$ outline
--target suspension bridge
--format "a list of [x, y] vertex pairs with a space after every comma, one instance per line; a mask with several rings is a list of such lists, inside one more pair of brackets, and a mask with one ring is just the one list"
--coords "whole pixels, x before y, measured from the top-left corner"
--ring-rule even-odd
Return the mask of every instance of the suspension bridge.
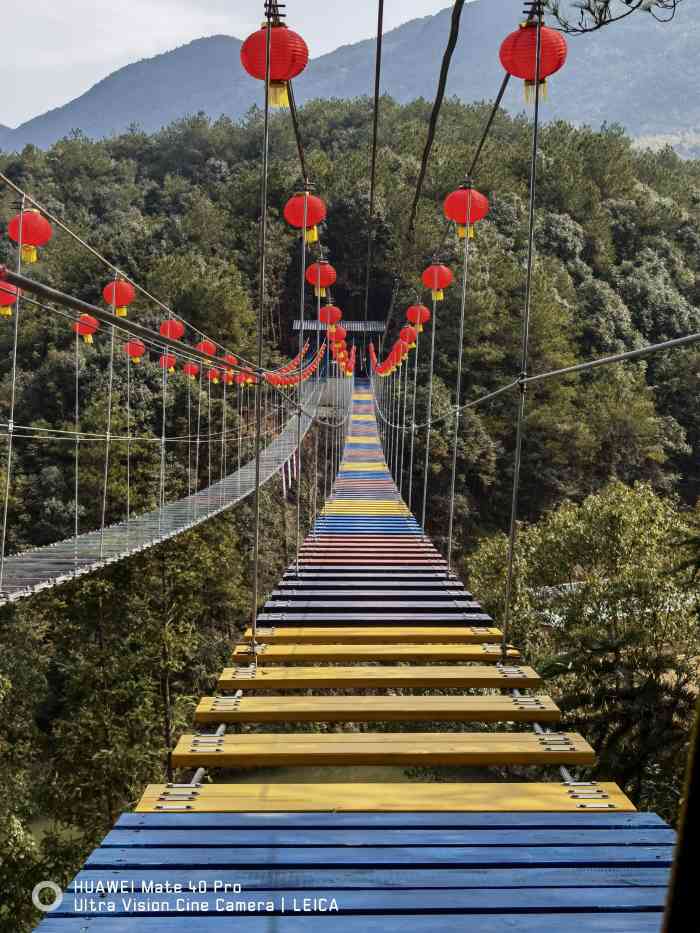
[[[342, 458], [333, 488], [299, 554], [259, 613], [255, 624], [232, 649], [231, 665], [220, 672], [217, 694], [199, 699], [193, 731], [180, 737], [171, 757], [174, 769], [196, 769], [191, 782], [149, 785], [132, 813], [124, 814], [71, 883], [59, 909], [38, 927], [44, 933], [117, 929], [218, 930], [235, 911], [246, 929], [292, 931], [338, 926], [344, 930], [530, 930], [658, 930], [675, 835], [656, 815], [639, 813], [614, 783], [575, 780], [569, 769], [594, 763], [595, 751], [580, 735], [559, 729], [560, 710], [513, 645], [502, 659], [499, 628], [448, 568], [404, 503], [386, 465], [369, 383], [357, 380]], [[459, 766], [485, 771], [472, 782], [275, 782], [275, 770], [303, 765], [354, 769], [366, 765]], [[134, 918], [114, 897], [116, 917], [96, 917], [92, 893], [107, 882], [151, 902], [147, 920]], [[558, 781], [491, 782], [485, 769], [519, 765], [561, 769]], [[266, 775], [264, 781], [228, 782], [227, 776], [241, 768]], [[308, 723], [334, 725], [330, 731], [286, 731]], [[357, 723], [384, 724], [380, 731], [355, 731]]]
[[[456, 276], [441, 260], [442, 241], [421, 277], [432, 307], [416, 299], [392, 345], [397, 287], [384, 319], [369, 319], [383, 9], [379, 0], [364, 320], [346, 320], [331, 298], [337, 275], [320, 240], [327, 206], [312, 190], [291, 82], [309, 58], [302, 39], [283, 24], [282, 4], [265, 3], [265, 24], [242, 46], [242, 66], [265, 85], [256, 355], [252, 361], [199, 330], [134, 281], [13, 180], [0, 176], [20, 202], [7, 231], [17, 247], [17, 268], [0, 267], [0, 310], [12, 323], [8, 419], [2, 425], [7, 450], [0, 559], [0, 601], [14, 603], [155, 546], [253, 498], [252, 599], [249, 625], [234, 645], [213, 695], [199, 698], [191, 731], [180, 736], [168, 756], [166, 781], [147, 786], [132, 812], [123, 814], [38, 928], [42, 933], [220, 930], [236, 914], [246, 930], [291, 933], [313, 929], [451, 931], [659, 931], [667, 898], [666, 930], [686, 930], [671, 919], [687, 894], [688, 833], [677, 850], [675, 896], [667, 895], [677, 836], [657, 815], [639, 812], [615, 782], [580, 779], [577, 770], [595, 765], [596, 751], [582, 735], [562, 728], [562, 711], [509, 636], [521, 460], [528, 385], [696, 343], [698, 333], [547, 372], [529, 373], [529, 331], [534, 251], [539, 111], [543, 80], [565, 64], [564, 37], [545, 26], [542, 2], [528, 2], [525, 21], [501, 46], [504, 79], [462, 186], [444, 200], [445, 232], [458, 232], [460, 308], [456, 379], [447, 415], [432, 413], [439, 305]], [[464, 401], [462, 372], [469, 265], [475, 226], [488, 215], [489, 202], [472, 183], [485, 141], [510, 78], [523, 78], [534, 106], [521, 371], [500, 388]], [[506, 392], [518, 398], [506, 595], [501, 619], [492, 619], [453, 571], [457, 450], [463, 413]], [[300, 236], [298, 353], [284, 364], [264, 360], [270, 106], [289, 106], [303, 182], [284, 207], [285, 220]], [[11, 548], [12, 467], [30, 444], [55, 443], [71, 449], [74, 483], [72, 533], [38, 548]], [[22, 424], [18, 398], [22, 325], [32, 312], [63, 320], [73, 331], [74, 405], [72, 425]], [[261, 489], [279, 476], [285, 497], [296, 483], [295, 556], [267, 600], [259, 601]], [[99, 307], [26, 274], [57, 229], [91, 253], [110, 275]], [[431, 430], [445, 421], [451, 438], [451, 480], [445, 555], [425, 533], [429, 503]], [[94, 339], [107, 347], [106, 422], [101, 431], [86, 429], [84, 372]], [[410, 242], [463, 3], [456, 4], [408, 228]], [[81, 469], [89, 446], [100, 450], [101, 500], [93, 527], [83, 528]], [[432, 768], [460, 768], [471, 780], [360, 780], [363, 769], [395, 767], [430, 776]], [[152, 508], [134, 506], [135, 457], [150, 448]], [[160, 389], [158, 422], [146, 433], [136, 418], [140, 386], [155, 384]], [[164, 315], [159, 331], [138, 323], [126, 311], [137, 296]], [[420, 349], [427, 358], [427, 404], [424, 422], [417, 421]], [[304, 536], [301, 513], [302, 476], [308, 479], [312, 524]], [[110, 501], [110, 479], [124, 474], [124, 500]], [[313, 779], [288, 780], [287, 769], [311, 767]], [[315, 320], [306, 319], [307, 289], [315, 293]]]

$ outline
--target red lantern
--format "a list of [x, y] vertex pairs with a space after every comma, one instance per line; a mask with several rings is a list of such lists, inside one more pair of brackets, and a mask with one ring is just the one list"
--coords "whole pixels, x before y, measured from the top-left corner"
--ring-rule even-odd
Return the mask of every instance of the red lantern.
[[528, 101], [533, 99], [537, 77], [546, 97], [546, 78], [562, 68], [566, 61], [568, 49], [565, 37], [561, 33], [545, 26], [541, 26], [541, 40], [540, 73], [536, 75], [537, 24], [533, 22], [522, 23], [519, 29], [508, 35], [501, 45], [499, 56], [504, 68], [511, 76], [525, 80], [525, 97]]
[[196, 379], [199, 373], [199, 367], [197, 363], [191, 362], [186, 362], [183, 367], [183, 373], [187, 376], [192, 380]]
[[106, 285], [102, 293], [105, 303], [115, 308], [116, 317], [127, 317], [128, 305], [134, 300], [136, 293], [132, 284], [122, 279], [119, 279]]
[[314, 292], [316, 296], [325, 297], [327, 288], [333, 285], [336, 281], [337, 276], [336, 271], [332, 265], [326, 260], [321, 260], [312, 264], [307, 268], [305, 276], [308, 283], [314, 287]]
[[329, 334], [332, 335], [336, 329], [336, 325], [342, 318], [342, 313], [341, 309], [333, 305], [326, 305], [320, 309], [319, 316], [319, 321], [327, 326]]
[[[226, 362], [232, 367], [238, 366], [238, 359], [234, 355], [230, 354], [225, 354], [223, 358], [225, 362]], [[225, 371], [229, 372], [232, 370], [227, 370]]]
[[417, 331], [414, 327], [406, 325], [400, 330], [400, 338], [411, 348], [416, 347]]
[[146, 351], [146, 347], [142, 341], [136, 338], [130, 340], [124, 345], [124, 349], [133, 363], [139, 363]]
[[215, 367], [213, 367], [207, 371], [207, 377], [210, 382], [214, 384], [218, 384], [220, 375], [219, 370]]
[[[289, 106], [287, 82], [300, 74], [307, 65], [309, 54], [307, 45], [301, 36], [281, 23], [273, 23], [270, 38], [270, 105], [274, 107]], [[263, 24], [261, 28], [246, 39], [241, 48], [240, 57], [243, 67], [249, 75], [259, 80], [266, 81], [267, 47], [267, 24]]]
[[407, 310], [406, 315], [409, 322], [416, 327], [418, 333], [422, 333], [424, 329], [422, 325], [429, 322], [431, 317], [431, 312], [426, 306], [419, 304], [410, 306]]
[[489, 213], [489, 203], [487, 198], [475, 189], [464, 186], [448, 194], [444, 202], [444, 214], [450, 220], [454, 221], [457, 227], [457, 233], [460, 238], [468, 237], [474, 238], [474, 224], [484, 218]]
[[86, 344], [93, 344], [93, 335], [99, 327], [99, 323], [96, 318], [88, 314], [81, 314], [77, 322], [74, 323], [72, 328], [75, 333], [81, 336]]
[[333, 333], [329, 334], [329, 338], [333, 344], [341, 342], [345, 340], [347, 336], [347, 332], [345, 328], [340, 325], [336, 325], [333, 329]]
[[435, 301], [441, 301], [444, 297], [443, 290], [452, 283], [453, 277], [450, 269], [443, 265], [439, 264], [432, 264], [422, 273], [422, 281], [426, 288], [431, 290], [432, 296]]
[[216, 356], [216, 345], [211, 341], [206, 339], [201, 341], [196, 344], [195, 349], [210, 356]]
[[37, 247], [43, 247], [51, 238], [54, 233], [49, 222], [37, 209], [28, 209], [9, 220], [7, 231], [10, 239], [19, 244], [21, 236], [21, 255], [22, 261], [28, 264], [35, 263], [38, 258]]
[[171, 354], [165, 354], [161, 356], [159, 362], [161, 368], [167, 370], [168, 373], [174, 373], [176, 364], [176, 357]]
[[222, 374], [222, 379], [225, 385], [232, 385], [234, 381], [234, 373], [230, 370], [224, 370]]
[[[315, 243], [318, 239], [318, 232], [317, 227], [326, 217], [326, 206], [323, 200], [307, 192], [301, 192], [294, 195], [285, 205], [283, 213], [285, 219], [290, 226], [303, 231], [307, 243]], [[305, 212], [305, 201], [306, 203], [306, 224], [304, 224]]]
[[244, 372], [240, 372], [236, 374], [235, 379], [236, 384], [242, 386], [246, 384], [246, 376]]
[[0, 282], [0, 316], [7, 317], [12, 317], [12, 307], [16, 302], [21, 293], [15, 286], [5, 282]]
[[185, 327], [179, 320], [171, 318], [163, 322], [160, 326], [160, 335], [172, 340], [180, 340], [185, 332]]
[[409, 350], [410, 348], [409, 343], [401, 339], [396, 342], [396, 348], [398, 352], [399, 356], [401, 360], [408, 356]]

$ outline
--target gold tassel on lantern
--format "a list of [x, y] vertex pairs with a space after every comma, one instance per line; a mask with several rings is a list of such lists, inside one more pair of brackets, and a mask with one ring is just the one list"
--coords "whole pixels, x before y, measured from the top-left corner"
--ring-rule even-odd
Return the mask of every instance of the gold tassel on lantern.
[[305, 239], [308, 244], [312, 244], [318, 242], [318, 230], [316, 226], [307, 227], [305, 231]]
[[269, 102], [271, 107], [276, 108], [289, 108], [289, 99], [287, 86], [287, 82], [270, 82], [269, 91]]
[[442, 289], [435, 289], [437, 290], [432, 290], [431, 295], [432, 293], [432, 298], [436, 301], [442, 301], [444, 298], [444, 293]]
[[314, 290], [316, 296], [319, 297], [326, 297], [326, 291], [325, 287], [320, 286], [322, 287], [315, 287]]
[[[534, 104], [536, 94], [535, 96], [536, 81], [526, 80], [524, 83], [524, 99], [527, 104]], [[548, 87], [546, 79], [542, 79], [540, 82], [540, 95], [541, 99], [548, 100]]]
[[83, 337], [84, 343], [88, 345], [92, 345], [93, 343], [93, 338], [92, 334], [84, 334]]
[[128, 312], [128, 308], [126, 306], [122, 306], [115, 309], [115, 316], [123, 318], [127, 317]]
[[475, 235], [475, 230], [474, 226], [470, 224], [466, 226], [464, 225], [457, 225], [457, 234], [459, 239], [463, 239], [466, 238], [470, 239], [474, 239]]
[[28, 244], [23, 244], [21, 248], [21, 253], [22, 261], [27, 264], [32, 264], [37, 262], [38, 256], [37, 248], [35, 246]]

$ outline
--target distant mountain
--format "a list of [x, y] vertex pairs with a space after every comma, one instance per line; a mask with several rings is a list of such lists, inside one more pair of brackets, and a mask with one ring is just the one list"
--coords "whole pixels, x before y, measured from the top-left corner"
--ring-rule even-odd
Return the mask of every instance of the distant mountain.
[[[598, 126], [604, 121], [621, 123], [635, 136], [693, 141], [700, 125], [700, 98], [694, 92], [700, 80], [700, 3], [682, 4], [673, 23], [664, 26], [641, 12], [597, 33], [570, 39], [569, 62], [552, 81], [545, 116]], [[239, 61], [240, 39], [216, 35], [119, 69], [76, 99], [10, 130], [0, 127], [0, 147], [15, 150], [30, 142], [45, 148], [77, 128], [94, 139], [121, 132], [134, 123], [150, 133], [184, 115], [202, 111], [214, 118], [224, 114], [237, 119], [260, 99], [260, 84], [244, 74]], [[468, 102], [493, 98], [503, 74], [498, 59], [499, 43], [521, 18], [522, 0], [475, 0], [464, 8], [459, 42], [453, 58], [448, 92]], [[403, 103], [418, 97], [432, 98], [449, 28], [451, 9], [408, 22], [384, 36], [382, 90]], [[374, 41], [368, 38], [313, 60], [294, 86], [298, 100], [358, 96], [370, 93], [374, 60]], [[510, 89], [504, 105], [513, 112], [523, 108], [523, 98], [518, 87]]]

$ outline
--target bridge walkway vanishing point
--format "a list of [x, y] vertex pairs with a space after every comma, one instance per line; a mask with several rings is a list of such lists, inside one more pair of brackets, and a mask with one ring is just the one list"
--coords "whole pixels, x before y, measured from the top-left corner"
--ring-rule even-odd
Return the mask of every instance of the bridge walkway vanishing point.
[[[219, 679], [218, 695], [202, 698], [196, 710], [196, 731], [181, 737], [171, 757], [174, 768], [207, 768], [214, 783], [205, 783], [199, 770], [194, 783], [149, 785], [133, 813], [123, 815], [68, 888], [60, 907], [40, 924], [41, 933], [224, 932], [234, 915], [245, 933], [444, 931], [563, 933], [659, 931], [675, 836], [657, 815], [639, 813], [615, 784], [560, 780], [550, 767], [593, 764], [595, 752], [581, 736], [557, 728], [561, 712], [513, 646], [502, 665], [498, 628], [446, 566], [400, 498], [383, 458], [369, 388], [362, 382], [355, 391], [344, 454], [332, 494], [295, 562], [259, 614], [255, 657], [249, 629]], [[390, 783], [357, 781], [356, 772], [366, 765], [498, 767], [470, 782], [414, 780]], [[343, 783], [236, 782], [235, 770], [303, 765], [352, 769]], [[509, 782], [504, 768], [536, 766], [536, 780]], [[98, 884], [120, 886], [126, 893], [89, 894]], [[292, 724], [293, 732], [279, 732], [271, 724]]]

